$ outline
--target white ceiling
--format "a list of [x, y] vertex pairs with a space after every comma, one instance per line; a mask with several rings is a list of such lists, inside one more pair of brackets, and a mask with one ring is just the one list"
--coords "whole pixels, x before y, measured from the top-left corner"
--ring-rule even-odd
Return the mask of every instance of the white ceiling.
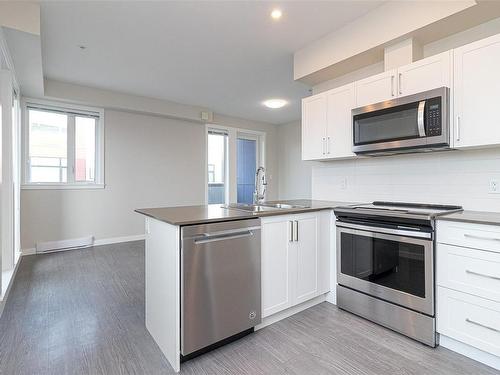
[[[41, 24], [44, 77], [100, 88], [206, 107], [218, 113], [272, 123], [286, 123], [300, 118], [300, 99], [308, 94], [308, 87], [293, 80], [293, 52], [380, 5], [383, 1], [305, 1], [283, 2], [232, 1], [120, 2], [49, 2], [41, 3]], [[262, 101], [272, 97], [285, 98], [291, 102], [286, 108], [271, 110], [260, 105]], [[273, 21], [268, 14], [277, 6], [283, 10], [283, 17], [279, 22]], [[79, 45], [86, 45], [86, 50], [80, 50]]]

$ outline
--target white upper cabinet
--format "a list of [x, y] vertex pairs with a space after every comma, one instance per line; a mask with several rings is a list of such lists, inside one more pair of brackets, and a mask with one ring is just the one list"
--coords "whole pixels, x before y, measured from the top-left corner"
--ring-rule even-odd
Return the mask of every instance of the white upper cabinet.
[[355, 83], [356, 89], [356, 107], [360, 107], [392, 99], [397, 96], [396, 87], [396, 80], [397, 70], [390, 70], [358, 81]]
[[302, 100], [302, 160], [315, 160], [325, 158], [326, 148], [327, 108], [326, 101], [326, 97], [324, 93], [312, 96]]
[[350, 84], [337, 88], [303, 99], [302, 104], [302, 160], [324, 160], [328, 159], [353, 157], [352, 148], [352, 126], [351, 111], [355, 104], [354, 88], [354, 84]]
[[399, 68], [397, 72], [397, 96], [405, 96], [414, 94], [441, 87], [451, 87], [452, 78], [452, 51], [448, 51], [415, 62]]
[[354, 84], [349, 84], [326, 92], [327, 108], [326, 154], [327, 158], [346, 158], [356, 156], [352, 151], [352, 120], [351, 111], [355, 104], [355, 93]]
[[351, 110], [357, 108], [442, 87], [450, 87], [450, 123], [452, 138], [451, 147], [458, 148], [487, 147], [500, 145], [500, 119], [497, 113], [500, 93], [500, 34], [414, 62], [390, 71], [384, 72], [326, 92], [303, 99], [302, 106], [302, 160], [325, 160], [354, 157], [352, 150], [352, 125]]
[[497, 111], [500, 101], [500, 34], [454, 49], [454, 110], [455, 116], [454, 120], [455, 132], [454, 146], [458, 148], [496, 145], [500, 144], [500, 118]]
[[452, 51], [448, 51], [415, 62], [356, 82], [356, 107], [360, 107], [388, 100], [399, 97], [410, 95], [444, 86], [451, 87], [452, 77]]

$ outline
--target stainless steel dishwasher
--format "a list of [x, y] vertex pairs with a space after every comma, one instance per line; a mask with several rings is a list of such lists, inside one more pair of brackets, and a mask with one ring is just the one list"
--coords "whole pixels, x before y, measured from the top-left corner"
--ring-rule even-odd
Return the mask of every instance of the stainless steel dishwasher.
[[253, 327], [261, 322], [261, 249], [260, 218], [182, 227], [181, 232], [181, 349], [182, 359], [186, 360], [231, 340], [253, 331]]

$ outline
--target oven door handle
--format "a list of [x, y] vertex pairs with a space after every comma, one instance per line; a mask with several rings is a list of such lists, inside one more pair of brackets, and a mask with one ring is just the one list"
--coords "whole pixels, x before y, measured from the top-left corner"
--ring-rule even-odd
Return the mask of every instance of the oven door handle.
[[387, 228], [348, 223], [341, 222], [337, 222], [336, 225], [340, 228], [345, 228], [365, 231], [369, 232], [373, 232], [382, 233], [401, 236], [421, 238], [432, 239], [432, 234], [428, 232], [424, 232], [417, 230], [419, 229], [413, 230], [406, 230]]
[[424, 121], [425, 109], [426, 101], [425, 100], [421, 101], [420, 101], [418, 106], [417, 121], [419, 136], [422, 137], [426, 137], [425, 126]]

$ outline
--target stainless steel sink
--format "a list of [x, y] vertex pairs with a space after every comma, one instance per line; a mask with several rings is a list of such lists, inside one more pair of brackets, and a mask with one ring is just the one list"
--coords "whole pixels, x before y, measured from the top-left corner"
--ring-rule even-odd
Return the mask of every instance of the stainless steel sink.
[[264, 212], [268, 212], [284, 210], [299, 209], [308, 208], [308, 206], [298, 205], [293, 205], [281, 203], [271, 203], [253, 204], [249, 204], [237, 203], [235, 204], [223, 205], [222, 207], [226, 209], [230, 209], [242, 211], [255, 213]]
[[293, 205], [282, 203], [263, 203], [262, 206], [271, 207], [279, 209], [298, 209], [296, 208], [302, 209], [309, 208], [308, 206], [300, 205]]
[[222, 207], [226, 209], [229, 209], [242, 211], [256, 213], [261, 212], [265, 212], [279, 210], [278, 208], [270, 207], [261, 205], [245, 204], [237, 204], [239, 203], [235, 204], [223, 205]]

